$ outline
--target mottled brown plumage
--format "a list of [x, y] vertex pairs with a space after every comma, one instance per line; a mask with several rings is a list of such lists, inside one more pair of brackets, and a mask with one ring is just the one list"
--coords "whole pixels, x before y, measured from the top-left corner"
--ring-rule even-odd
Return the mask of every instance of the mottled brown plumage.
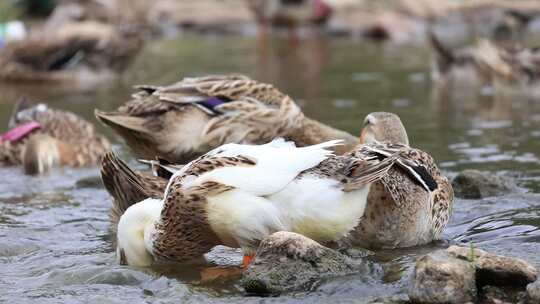
[[[333, 139], [344, 139], [346, 143], [345, 147], [339, 147], [337, 153], [345, 153], [344, 149], [349, 149], [358, 142], [352, 135], [329, 127], [305, 117], [294, 101], [270, 84], [261, 83], [240, 75], [218, 75], [196, 78], [186, 78], [177, 83], [165, 87], [149, 86], [138, 86], [139, 91], [134, 94], [131, 100], [114, 112], [107, 113], [96, 111], [96, 115], [102, 122], [111, 127], [120, 135], [139, 158], [152, 159], [157, 156], [176, 163], [185, 163], [224, 143], [240, 143], [263, 144], [277, 137], [282, 137], [294, 141], [300, 146], [310, 145]], [[214, 107], [208, 107], [203, 104], [211, 98], [218, 98], [224, 102]]]
[[52, 109], [43, 104], [27, 107], [27, 108], [16, 106], [19, 110], [14, 112], [10, 120], [10, 128], [33, 121], [40, 124], [41, 128], [33, 131], [18, 141], [0, 141], [0, 165], [23, 165], [27, 173], [32, 174], [43, 173], [49, 169], [43, 161], [53, 157], [53, 163], [60, 166], [83, 167], [96, 165], [102, 156], [110, 146], [108, 140], [97, 132], [91, 123], [70, 112]]
[[184, 262], [198, 258], [209, 251], [214, 247], [223, 243], [217, 235], [212, 229], [208, 221], [206, 207], [207, 202], [206, 197], [213, 196], [232, 189], [231, 187], [212, 182], [206, 182], [198, 186], [182, 189], [182, 183], [172, 183], [165, 200], [161, 215], [161, 220], [157, 223], [156, 228], [157, 233], [154, 237], [152, 254], [156, 259], [161, 261]]
[[[345, 240], [350, 243], [370, 248], [397, 248], [408, 247], [425, 244], [441, 238], [442, 233], [448, 222], [452, 212], [453, 200], [453, 189], [448, 179], [442, 175], [431, 156], [427, 153], [418, 149], [408, 147], [408, 138], [392, 139], [401, 143], [383, 143], [381, 149], [392, 151], [399, 150], [400, 159], [425, 168], [431, 177], [435, 180], [437, 187], [432, 192], [428, 191], [420, 184], [401, 166], [395, 166], [390, 169], [387, 175], [372, 185], [369, 195], [364, 217], [358, 226]], [[402, 135], [407, 136], [404, 128], [398, 116], [390, 113], [379, 112], [368, 115], [373, 118], [364, 128], [362, 134], [372, 133], [362, 137], [370, 139], [367, 143], [384, 142], [387, 137], [385, 130], [395, 130], [403, 128]]]
[[110, 79], [114, 74], [122, 71], [132, 62], [142, 45], [141, 36], [133, 30], [121, 29], [109, 24], [88, 21], [70, 23], [58, 28], [54, 32], [36, 33], [23, 40], [10, 42], [4, 48], [0, 49], [0, 81], [77, 84], [81, 85]]
[[[153, 260], [164, 261], [185, 262], [199, 257], [217, 244], [242, 248], [246, 254], [253, 253], [260, 241], [270, 233], [282, 230], [304, 232], [319, 241], [337, 240], [353, 228], [360, 216], [351, 216], [347, 210], [354, 211], [354, 215], [363, 211], [369, 184], [383, 177], [391, 167], [397, 164], [397, 155], [376, 156], [366, 146], [344, 156], [334, 156], [328, 153], [317, 165], [289, 176], [283, 168], [267, 173], [272, 176], [258, 176], [262, 167], [271, 170], [269, 165], [281, 160], [269, 158], [272, 149], [287, 149], [279, 153], [309, 153], [322, 153], [321, 148], [312, 148], [314, 152], [301, 152], [290, 143], [278, 141], [264, 146], [227, 145], [215, 149], [200, 157], [176, 172], [169, 182], [162, 201], [158, 200], [144, 200], [125, 211], [126, 217], [122, 216], [119, 227], [119, 256], [125, 250], [124, 259], [129, 264], [148, 265], [148, 260], [137, 245], [141, 240], [135, 242], [130, 236], [138, 230], [136, 223], [151, 228], [144, 228], [144, 244]], [[322, 222], [316, 219], [326, 212], [315, 211], [306, 216], [303, 204], [309, 204], [309, 200], [295, 199], [298, 187], [312, 187], [327, 189], [339, 197], [339, 201], [331, 202], [324, 199], [318, 201], [317, 209], [322, 211], [320, 204], [328, 204], [337, 210], [331, 216], [321, 218]], [[142, 185], [120, 175], [135, 175], [122, 170], [117, 172], [121, 177], [107, 178], [108, 182], [116, 183], [120, 180], [128, 181], [125, 185]], [[236, 200], [244, 200], [253, 194], [254, 210], [245, 202]], [[253, 172], [247, 180], [237, 176], [242, 172]], [[228, 204], [238, 204], [231, 213], [227, 213]], [[143, 210], [147, 210], [154, 220], [149, 222]], [[261, 189], [260, 184], [269, 181], [269, 185]], [[282, 186], [275, 187], [281, 183], [275, 179], [284, 178]], [[117, 189], [123, 186], [107, 186], [107, 189]], [[341, 217], [346, 218], [347, 223], [338, 223]], [[109, 190], [115, 198], [122, 196]], [[267, 210], [270, 214], [264, 214], [265, 208], [272, 208]], [[245, 166], [245, 171], [236, 171]], [[274, 216], [282, 219], [274, 221]], [[324, 143], [328, 146], [336, 143]], [[290, 199], [296, 202], [285, 202]], [[337, 220], [337, 227], [333, 224]]]
[[133, 170], [124, 162], [120, 159], [111, 150], [102, 157], [100, 170], [102, 181], [106, 189], [113, 199], [113, 205], [109, 214], [113, 233], [116, 233], [116, 227], [121, 216], [130, 206], [147, 198], [162, 198], [165, 188], [167, 184], [167, 180], [150, 174]]
[[483, 39], [478, 41], [475, 45], [454, 50], [447, 48], [435, 35], [431, 34], [430, 38], [432, 46], [436, 54], [433, 75], [436, 80], [447, 82], [457, 82], [461, 80], [466, 85], [470, 85], [472, 80], [474, 85], [495, 85], [494, 80], [501, 80], [509, 84], [515, 83], [526, 84], [530, 84], [536, 81], [540, 78], [540, 51], [536, 48], [527, 48], [516, 46], [511, 47], [499, 46], [488, 40]]

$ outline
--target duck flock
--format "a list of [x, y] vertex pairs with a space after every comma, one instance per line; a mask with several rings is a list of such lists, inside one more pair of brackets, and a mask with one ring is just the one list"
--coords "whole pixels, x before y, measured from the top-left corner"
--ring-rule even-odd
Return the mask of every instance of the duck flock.
[[[242, 268], [247, 268], [257, 256], [257, 248], [262, 240], [279, 231], [295, 232], [325, 245], [359, 246], [373, 250], [403, 248], [427, 244], [440, 239], [452, 213], [454, 196], [451, 183], [441, 172], [431, 154], [415, 147], [398, 115], [381, 110], [357, 119], [363, 130], [355, 136], [306, 116], [293, 96], [288, 96], [273, 85], [235, 73], [224, 75], [189, 76], [169, 85], [137, 85], [130, 99], [114, 111], [94, 110], [97, 120], [114, 131], [135, 158], [148, 165], [148, 171], [136, 170], [112, 151], [110, 141], [97, 131], [92, 123], [73, 113], [22, 98], [16, 104], [9, 120], [8, 130], [0, 138], [0, 164], [4, 166], [21, 166], [26, 174], [44, 175], [56, 167], [99, 167], [104, 187], [111, 196], [110, 224], [115, 238], [117, 262], [123, 265], [145, 267], [165, 263], [186, 263], [200, 258], [217, 245], [240, 248], [244, 256]], [[26, 38], [8, 43], [0, 51], [0, 80], [7, 83], [41, 83], [80, 86], [106, 81], [128, 67], [142, 47], [145, 29], [132, 26], [121, 17], [116, 24], [84, 20], [55, 28], [62, 18], [57, 16], [46, 25], [55, 29], [54, 34], [33, 33]], [[537, 49], [498, 46], [490, 40], [479, 40], [476, 45], [453, 51], [433, 32], [428, 32], [428, 39], [435, 54], [432, 74], [438, 88], [450, 91], [454, 87], [480, 87], [488, 85], [497, 91], [509, 87], [534, 94], [533, 86], [539, 79], [540, 54]], [[315, 24], [324, 24], [332, 9], [322, 1], [250, 1], [257, 20], [264, 25], [277, 23], [291, 26], [302, 21]], [[268, 3], [293, 6], [291, 11]], [[314, 11], [303, 9], [305, 5], [316, 7]]]

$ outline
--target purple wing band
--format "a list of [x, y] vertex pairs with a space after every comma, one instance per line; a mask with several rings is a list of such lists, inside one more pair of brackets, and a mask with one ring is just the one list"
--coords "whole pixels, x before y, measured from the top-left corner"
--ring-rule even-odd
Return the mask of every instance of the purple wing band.
[[226, 101], [217, 97], [212, 97], [203, 102], [199, 102], [199, 104], [211, 110], [212, 110], [216, 107], [226, 102]]

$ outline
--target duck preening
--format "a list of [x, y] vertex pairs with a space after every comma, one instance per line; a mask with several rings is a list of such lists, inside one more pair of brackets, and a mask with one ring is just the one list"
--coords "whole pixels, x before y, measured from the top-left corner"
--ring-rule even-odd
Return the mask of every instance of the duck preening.
[[375, 112], [366, 116], [359, 144], [378, 144], [382, 143], [399, 145], [401, 159], [414, 162], [420, 169], [417, 174], [431, 177], [432, 182], [431, 186], [420, 183], [401, 167], [392, 167], [384, 177], [372, 185], [369, 195], [364, 218], [346, 239], [349, 243], [373, 249], [384, 248], [401, 248], [426, 244], [439, 239], [451, 216], [454, 195], [451, 183], [439, 170], [433, 158], [426, 152], [409, 146], [409, 139], [400, 117], [392, 113], [382, 112]]
[[[261, 146], [229, 144], [216, 148], [176, 171], [169, 180], [133, 171], [111, 153], [102, 164], [103, 180], [114, 199], [114, 219], [118, 219], [118, 255], [122, 263], [137, 265], [148, 265], [155, 261], [185, 261], [197, 258], [218, 244], [242, 248], [247, 257], [252, 255], [261, 239], [273, 232], [282, 230], [296, 232], [320, 242], [343, 241], [360, 244], [371, 248], [412, 246], [426, 243], [439, 238], [448, 221], [452, 206], [453, 192], [448, 180], [441, 175], [430, 156], [423, 151], [409, 147], [407, 135], [399, 118], [395, 114], [379, 112], [368, 115], [361, 136], [363, 144], [341, 156], [333, 155], [330, 149], [339, 142], [332, 141], [317, 145], [300, 148], [289, 142], [278, 140]], [[132, 199], [133, 188], [140, 195]], [[387, 139], [396, 141], [390, 144]]]
[[33, 104], [22, 98], [15, 106], [9, 124], [10, 130], [3, 134], [0, 140], [0, 165], [22, 165], [26, 174], [42, 174], [54, 167], [64, 166], [81, 167], [95, 165], [99, 162], [100, 158], [110, 147], [108, 140], [97, 132], [91, 123], [70, 112], [53, 109], [42, 103]]
[[137, 86], [138, 92], [133, 95], [132, 99], [113, 112], [104, 112], [96, 110], [96, 116], [100, 121], [114, 129], [125, 141], [127, 145], [139, 159], [153, 159], [157, 156], [174, 163], [186, 163], [218, 146], [228, 143], [238, 143], [261, 144], [266, 143], [277, 137], [282, 137], [295, 142], [297, 146], [311, 145], [334, 139], [344, 140], [343, 145], [331, 147], [336, 153], [341, 154], [352, 149], [358, 142], [357, 138], [346, 132], [338, 130], [306, 117], [298, 106], [292, 99], [269, 84], [259, 82], [242, 75], [217, 75], [197, 78], [185, 78], [181, 81], [168, 86]]

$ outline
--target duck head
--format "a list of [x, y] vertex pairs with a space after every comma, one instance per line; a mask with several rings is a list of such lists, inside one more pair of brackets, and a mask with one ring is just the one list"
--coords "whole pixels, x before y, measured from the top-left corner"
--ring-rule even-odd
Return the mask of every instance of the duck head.
[[396, 114], [385, 112], [374, 112], [367, 115], [364, 121], [363, 127], [360, 138], [360, 144], [379, 142], [387, 142], [399, 144], [409, 145], [408, 135], [400, 119]]

